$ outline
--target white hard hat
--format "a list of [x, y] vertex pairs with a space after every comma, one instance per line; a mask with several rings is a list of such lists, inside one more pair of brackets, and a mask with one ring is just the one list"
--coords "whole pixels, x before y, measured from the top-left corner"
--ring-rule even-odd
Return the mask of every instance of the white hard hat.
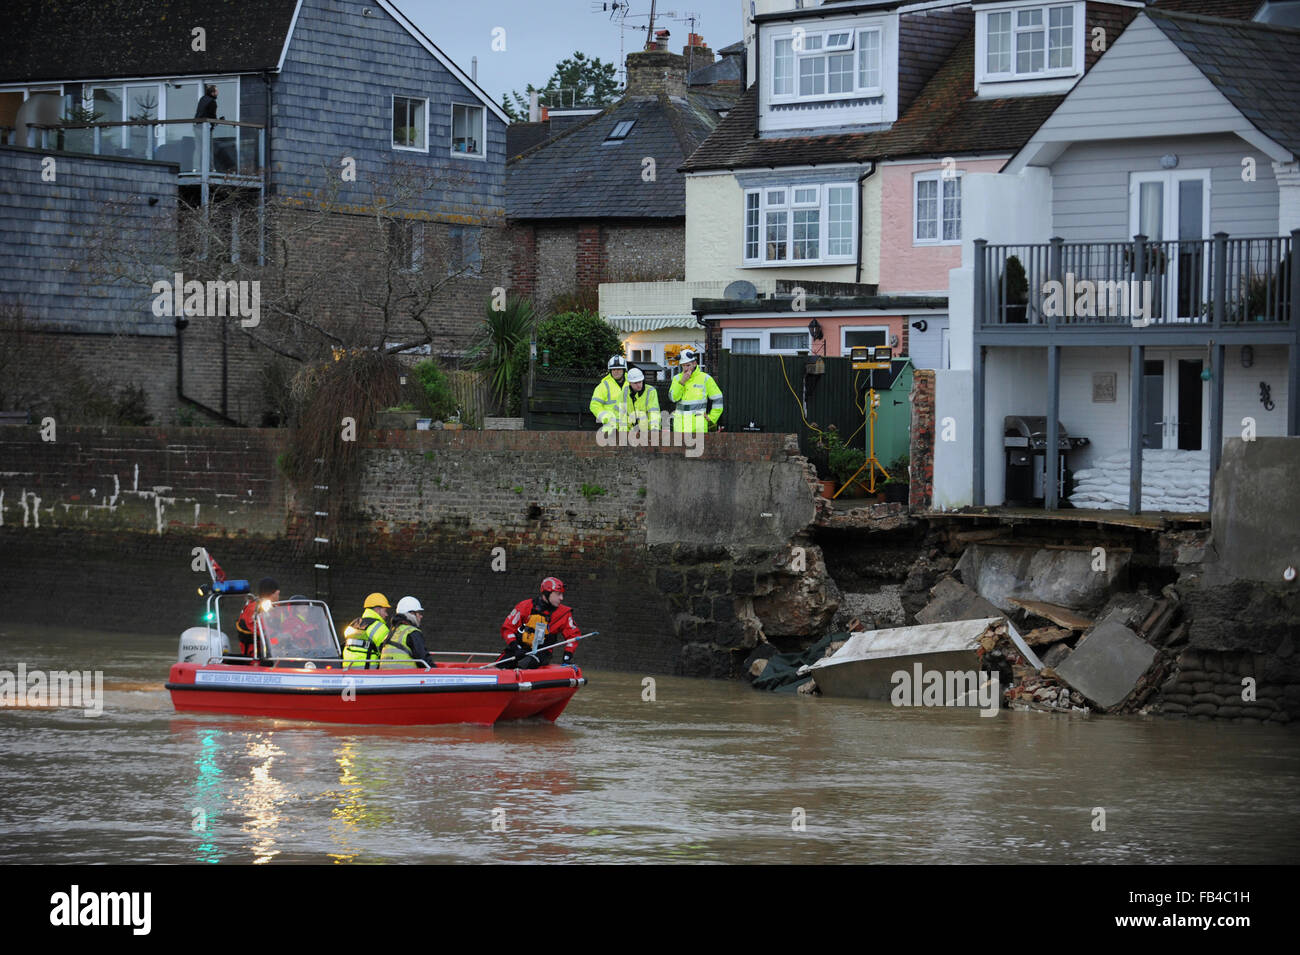
[[644, 373], [638, 368], [633, 368], [628, 371], [627, 377], [629, 383], [636, 383], [643, 382], [645, 378]]
[[406, 614], [412, 612], [424, 612], [424, 609], [417, 598], [410, 596], [405, 596], [397, 603], [396, 612], [399, 614]]
[[699, 353], [694, 348], [685, 348], [680, 352], [679, 359], [679, 364], [683, 364], [691, 362], [699, 362]]
[[609, 359], [607, 367], [610, 371], [616, 368], [626, 369], [627, 365], [626, 359], [620, 355], [615, 355]]

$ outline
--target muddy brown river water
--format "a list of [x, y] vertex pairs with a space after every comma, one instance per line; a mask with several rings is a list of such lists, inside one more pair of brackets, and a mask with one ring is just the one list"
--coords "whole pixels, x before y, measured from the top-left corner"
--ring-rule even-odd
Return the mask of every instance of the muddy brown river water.
[[234, 717], [177, 715], [163, 686], [177, 638], [24, 628], [21, 654], [16, 627], [0, 624], [0, 668], [102, 669], [105, 711], [95, 718], [74, 710], [0, 708], [0, 863], [612, 862], [1283, 863], [1300, 861], [1300, 733], [1295, 729], [1138, 718], [1086, 718], [1008, 711], [982, 719], [977, 710], [896, 709], [888, 704], [758, 693], [744, 684], [657, 677], [651, 702], [639, 674], [595, 672], [557, 724], [529, 723], [495, 727], [357, 728]]

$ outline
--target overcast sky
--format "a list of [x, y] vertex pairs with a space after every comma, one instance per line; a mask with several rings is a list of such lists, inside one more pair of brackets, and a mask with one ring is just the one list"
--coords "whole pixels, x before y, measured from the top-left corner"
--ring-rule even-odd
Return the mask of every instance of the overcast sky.
[[[601, 0], [394, 0], [395, 5], [429, 36], [432, 41], [468, 73], [472, 57], [478, 56], [478, 82], [499, 103], [504, 92], [523, 89], [529, 82], [540, 86], [548, 79], [558, 61], [578, 51], [620, 66], [620, 20], [600, 11]], [[668, 10], [680, 17], [697, 14], [696, 30], [715, 51], [741, 39], [742, 0], [656, 0], [656, 29], [670, 29], [670, 50], [680, 52], [691, 26], [664, 14]], [[631, 0], [623, 38], [625, 54], [644, 47], [646, 32], [633, 26], [647, 24], [651, 0]], [[494, 52], [491, 46], [495, 27], [505, 29], [505, 52]]]

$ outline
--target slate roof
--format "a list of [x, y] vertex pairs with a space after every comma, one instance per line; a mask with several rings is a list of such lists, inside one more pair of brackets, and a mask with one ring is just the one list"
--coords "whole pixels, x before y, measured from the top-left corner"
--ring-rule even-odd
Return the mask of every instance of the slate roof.
[[688, 83], [692, 86], [705, 86], [720, 83], [730, 83], [739, 84], [743, 82], [745, 67], [745, 59], [743, 55], [727, 55], [707, 66], [693, 70], [689, 75]]
[[[297, 0], [37, 0], [4, 0], [4, 39], [0, 46], [0, 82], [12, 82], [257, 71], [278, 66]], [[206, 52], [193, 51], [191, 31], [196, 25], [206, 29]]]
[[[757, 87], [752, 85], [719, 127], [682, 166], [683, 172], [861, 162], [917, 156], [941, 156], [980, 152], [1016, 152], [1065, 98], [1063, 94], [976, 99], [975, 94], [975, 31], [972, 25], [894, 124], [885, 129], [864, 132], [757, 139]], [[1087, 29], [1103, 26], [1112, 42], [1140, 11], [1136, 8], [1089, 3]], [[1101, 54], [1089, 49], [1084, 69], [1090, 69]]]
[[1250, 20], [1264, 3], [1264, 0], [1153, 0], [1155, 9], [1234, 19]]
[[[510, 219], [681, 218], [685, 216], [685, 180], [677, 168], [716, 127], [718, 114], [693, 92], [687, 102], [665, 96], [624, 98], [590, 119], [508, 161], [506, 172], [506, 212]], [[631, 132], [621, 141], [607, 142], [607, 137], [620, 121], [636, 120]], [[643, 157], [655, 158], [655, 181], [642, 179]]]
[[1295, 154], [1300, 153], [1300, 30], [1283, 27], [1165, 12], [1156, 7], [1145, 11], [1152, 21], [1256, 128]]

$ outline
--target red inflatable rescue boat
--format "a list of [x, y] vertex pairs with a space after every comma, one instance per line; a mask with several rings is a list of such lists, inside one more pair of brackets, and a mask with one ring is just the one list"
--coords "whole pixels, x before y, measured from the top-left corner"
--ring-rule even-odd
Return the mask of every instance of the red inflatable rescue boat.
[[[339, 641], [328, 607], [318, 600], [287, 600], [265, 605], [257, 616], [253, 657], [232, 657], [227, 636], [219, 630], [221, 592], [208, 594], [208, 626], [189, 628], [181, 637], [179, 662], [172, 665], [167, 686], [176, 710], [353, 724], [424, 725], [459, 723], [485, 724], [537, 717], [554, 722], [585, 680], [578, 667], [553, 665], [523, 670], [493, 668], [494, 653], [435, 653], [435, 667], [403, 661], [372, 661], [372, 669], [343, 666]], [[227, 594], [241, 593], [239, 582], [221, 590]]]

